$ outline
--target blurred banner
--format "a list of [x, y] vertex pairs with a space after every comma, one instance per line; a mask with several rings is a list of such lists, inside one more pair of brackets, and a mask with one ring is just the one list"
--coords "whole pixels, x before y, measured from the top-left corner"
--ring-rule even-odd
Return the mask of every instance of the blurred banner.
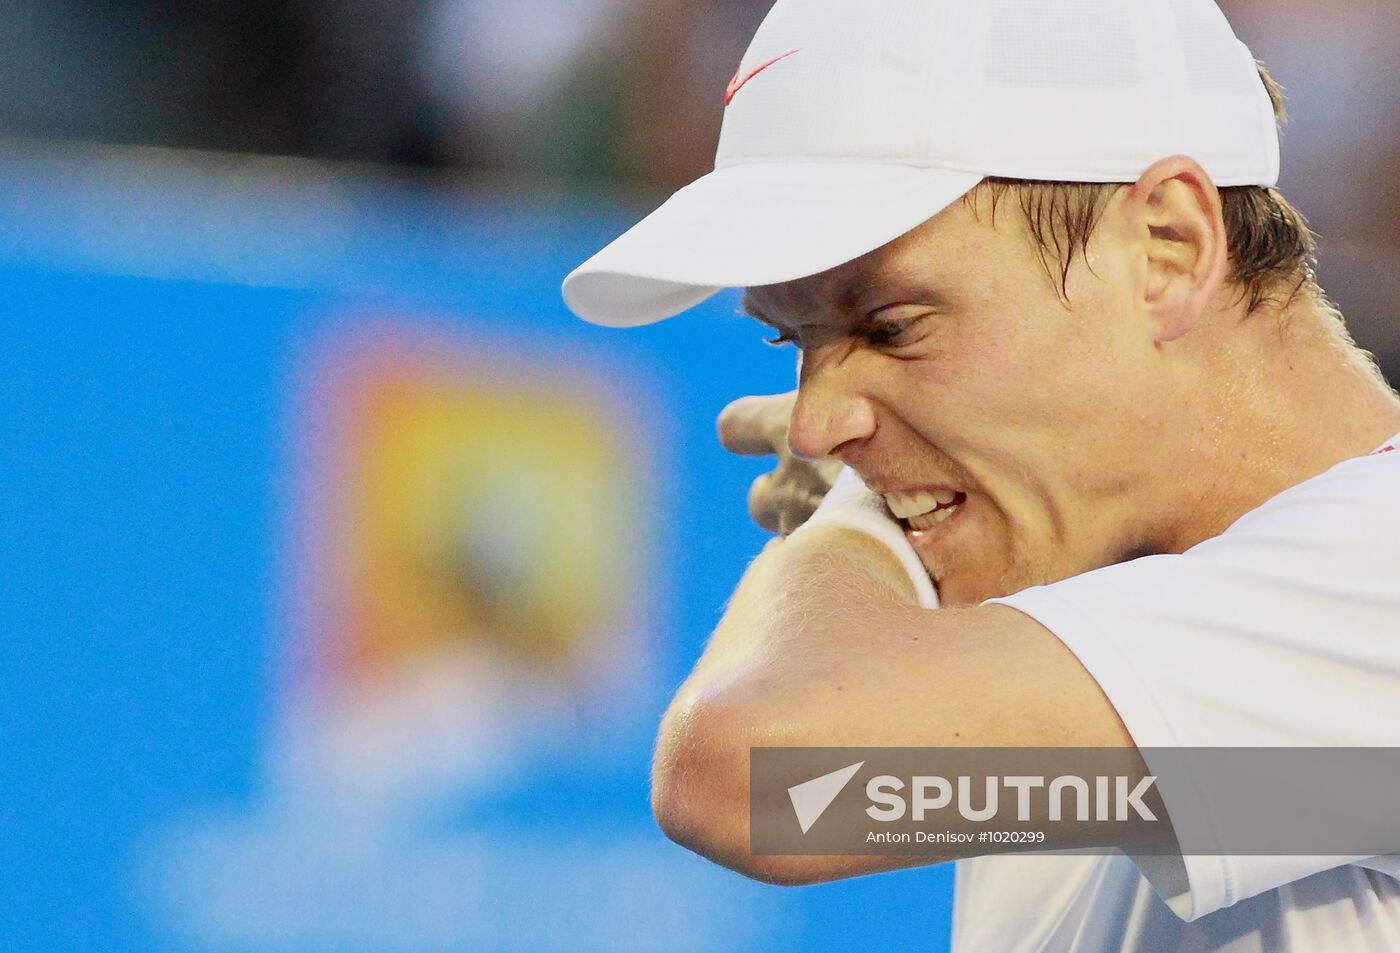
[[713, 416], [734, 395], [788, 388], [791, 355], [769, 350], [725, 296], [686, 320], [626, 333], [589, 328], [566, 314], [556, 292], [561, 276], [639, 209], [431, 191], [409, 179], [287, 160], [252, 160], [139, 150], [56, 152], [10, 146], [0, 156], [0, 618], [4, 618], [0, 932], [5, 949], [43, 951], [738, 951], [781, 949], [946, 949], [950, 930], [951, 868], [796, 890], [757, 885], [694, 858], [656, 832], [647, 803], [650, 744], [665, 702], [696, 656], [733, 584], [765, 538], [746, 518], [745, 487], [763, 464], [727, 457], [713, 439]]

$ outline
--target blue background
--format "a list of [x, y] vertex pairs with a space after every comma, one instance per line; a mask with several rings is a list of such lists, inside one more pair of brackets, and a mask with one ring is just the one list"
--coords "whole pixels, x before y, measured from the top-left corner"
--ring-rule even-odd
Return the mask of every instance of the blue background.
[[[589, 328], [568, 314], [557, 296], [560, 277], [639, 212], [636, 208], [431, 192], [407, 180], [360, 178], [293, 163], [29, 159], [16, 153], [0, 160], [0, 583], [3, 763], [0, 767], [0, 936], [5, 950], [632, 949], [637, 934], [673, 949], [943, 950], [949, 942], [952, 868], [935, 868], [799, 890], [754, 885], [691, 857], [654, 831], [645, 795], [651, 738], [668, 694], [688, 670], [741, 571], [766, 538], [745, 516], [745, 489], [764, 464], [727, 456], [714, 440], [713, 417], [734, 396], [788, 389], [792, 354], [763, 347], [759, 328], [735, 316], [733, 296], [720, 297], [688, 318], [626, 333]], [[531, 760], [485, 802], [423, 834], [428, 843], [469, 834], [491, 877], [529, 879], [485, 894], [495, 932], [370, 932], [332, 923], [245, 929], [234, 938], [187, 929], [150, 882], [152, 847], [194, 812], [222, 812], [236, 826], [267, 813], [259, 770], [283, 639], [286, 538], [294, 478], [290, 418], [306, 355], [358, 316], [377, 312], [518, 346], [526, 356], [572, 355], [580, 368], [614, 368], [643, 403], [622, 427], [653, 439], [646, 638], [659, 664], [616, 754], [594, 760], [558, 752]], [[598, 879], [591, 857], [627, 863], [619, 844], [649, 859], [645, 883]], [[570, 848], [518, 856], [512, 837], [527, 830], [548, 841], [566, 829]], [[667, 890], [702, 912], [646, 926]], [[640, 892], [600, 912], [597, 883]], [[331, 921], [343, 899], [323, 898]]]

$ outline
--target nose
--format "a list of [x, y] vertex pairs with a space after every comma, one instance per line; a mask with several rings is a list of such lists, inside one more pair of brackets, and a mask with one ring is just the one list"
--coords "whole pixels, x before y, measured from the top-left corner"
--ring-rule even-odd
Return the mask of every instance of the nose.
[[852, 369], [847, 362], [813, 360], [808, 356], [802, 363], [796, 401], [793, 409], [788, 437], [789, 447], [796, 456], [808, 459], [836, 458], [844, 460], [875, 432], [875, 411], [870, 401], [861, 395], [852, 378]]

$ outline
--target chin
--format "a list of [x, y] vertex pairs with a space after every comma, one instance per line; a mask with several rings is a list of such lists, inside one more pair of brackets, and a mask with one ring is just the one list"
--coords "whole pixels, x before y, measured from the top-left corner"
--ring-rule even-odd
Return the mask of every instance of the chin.
[[991, 577], [984, 574], [962, 574], [955, 571], [944, 574], [935, 580], [941, 607], [950, 608], [976, 606], [987, 600], [1011, 595], [1036, 585], [1051, 581], [1033, 578], [1031, 574], [1009, 570]]
[[935, 583], [939, 596], [940, 606], [944, 608], [954, 608], [976, 606], [988, 599], [1011, 594], [1014, 590], [999, 591], [995, 588], [977, 584], [971, 580], [959, 580], [955, 577], [950, 579], [946, 578]]

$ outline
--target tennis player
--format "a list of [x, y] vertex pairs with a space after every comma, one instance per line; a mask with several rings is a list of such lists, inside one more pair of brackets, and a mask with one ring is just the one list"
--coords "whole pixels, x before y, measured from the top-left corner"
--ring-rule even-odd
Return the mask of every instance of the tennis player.
[[[1278, 93], [1210, 0], [778, 0], [730, 84], [716, 167], [569, 276], [563, 295], [582, 318], [621, 327], [669, 318], [727, 287], [746, 287], [745, 309], [801, 355], [795, 396], [738, 403], [720, 421], [726, 444], [740, 452], [779, 452], [781, 466], [750, 493], [755, 515], [784, 533], [803, 522], [835, 469], [841, 473], [812, 518], [757, 557], [661, 726], [654, 772], [655, 814], [671, 838], [727, 867], [773, 883], [813, 883], [908, 864], [895, 858], [764, 857], [749, 852], [748, 755], [753, 745], [1237, 747], [1400, 745], [1400, 452], [1400, 403], [1314, 282], [1311, 239], [1300, 216], [1279, 193]], [[955, 951], [1375, 951], [1400, 949], [1400, 866], [1393, 857], [1183, 856], [1160, 866], [1124, 855], [981, 857], [957, 862]]]

